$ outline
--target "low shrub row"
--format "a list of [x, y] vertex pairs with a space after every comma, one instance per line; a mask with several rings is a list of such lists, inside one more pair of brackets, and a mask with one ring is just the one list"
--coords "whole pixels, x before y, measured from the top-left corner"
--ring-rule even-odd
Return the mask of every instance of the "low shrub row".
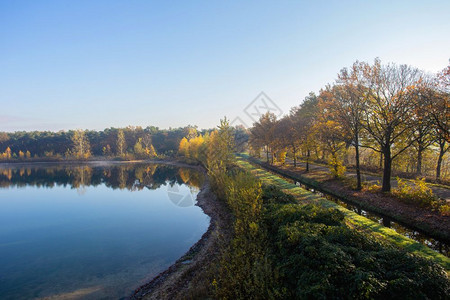
[[250, 174], [240, 171], [233, 171], [220, 181], [226, 185], [224, 197], [234, 216], [234, 236], [230, 245], [223, 251], [216, 277], [213, 282], [214, 296], [221, 299], [405, 299], [446, 299], [449, 293], [450, 283], [442, 267], [424, 258], [410, 254], [391, 245], [380, 242], [369, 235], [357, 231], [346, 224], [344, 214], [336, 209], [313, 205], [299, 205], [293, 196], [286, 194], [274, 185], [263, 185]]

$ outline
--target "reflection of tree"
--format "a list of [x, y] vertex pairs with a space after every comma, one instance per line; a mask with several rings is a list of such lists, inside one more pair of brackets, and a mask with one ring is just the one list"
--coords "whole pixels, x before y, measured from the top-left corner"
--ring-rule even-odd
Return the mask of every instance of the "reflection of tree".
[[[72, 184], [72, 188], [77, 188], [92, 184], [91, 183], [91, 180], [93, 171], [91, 167], [87, 166], [81, 166], [83, 167], [78, 167], [67, 169], [66, 172], [67, 173], [69, 177], [73, 178], [71, 184]], [[54, 170], [49, 171], [54, 174]]]
[[137, 164], [110, 165], [104, 166], [76, 165], [55, 165], [43, 167], [34, 166], [33, 168], [25, 167], [15, 168], [14, 166], [0, 170], [0, 187], [17, 186], [38, 186], [51, 187], [56, 185], [61, 186], [69, 185], [73, 188], [77, 188], [80, 192], [87, 186], [95, 186], [103, 184], [113, 189], [117, 188], [130, 190], [155, 189], [167, 184], [181, 184], [185, 183], [197, 188], [201, 187], [203, 180], [203, 174], [194, 169], [184, 168], [179, 168], [174, 166], [139, 163]]
[[179, 172], [180, 177], [183, 182], [184, 183], [188, 184], [197, 188], [200, 188], [203, 183], [204, 179], [204, 175], [200, 172], [196, 170], [189, 168], [181, 168], [180, 167]]
[[119, 168], [118, 176], [119, 188], [122, 189], [126, 188], [127, 186], [128, 172], [126, 172], [125, 168]]

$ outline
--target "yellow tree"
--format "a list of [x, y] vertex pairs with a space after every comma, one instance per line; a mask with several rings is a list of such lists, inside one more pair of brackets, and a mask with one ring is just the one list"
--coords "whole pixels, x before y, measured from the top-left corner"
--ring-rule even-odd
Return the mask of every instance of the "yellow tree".
[[145, 151], [146, 153], [149, 158], [153, 158], [157, 157], [157, 153], [153, 145], [151, 143], [148, 148], [147, 146], [145, 149]]
[[72, 150], [72, 154], [78, 159], [85, 159], [89, 158], [91, 154], [90, 149], [90, 145], [88, 139], [85, 134], [85, 131], [81, 130], [75, 130], [72, 139], [73, 146]]
[[189, 153], [189, 143], [186, 137], [183, 137], [179, 143], [178, 154], [187, 158], [190, 158], [188, 157]]
[[275, 114], [268, 112], [260, 117], [259, 121], [254, 123], [253, 127], [250, 130], [250, 136], [249, 141], [254, 149], [259, 149], [264, 148], [266, 153], [266, 159], [269, 164], [269, 153], [273, 152], [273, 148], [275, 141], [275, 127], [277, 123], [276, 116]]

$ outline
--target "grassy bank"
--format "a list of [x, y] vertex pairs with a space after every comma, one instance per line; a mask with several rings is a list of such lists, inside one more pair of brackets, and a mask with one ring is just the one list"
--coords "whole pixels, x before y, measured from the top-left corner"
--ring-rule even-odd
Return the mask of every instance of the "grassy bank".
[[[337, 198], [356, 205], [363, 209], [382, 215], [384, 215], [395, 221], [406, 225], [411, 228], [422, 232], [437, 239], [448, 242], [450, 241], [450, 233], [445, 225], [445, 220], [437, 223], [430, 222], [430, 219], [417, 218], [403, 210], [399, 209], [397, 211], [392, 210], [390, 206], [382, 207], [376, 205], [371, 201], [363, 201], [364, 199], [358, 196], [350, 195], [352, 192], [351, 188], [347, 188], [342, 182], [338, 182], [334, 185], [334, 189], [328, 187], [329, 182], [324, 182], [307, 177], [283, 168], [266, 164], [257, 159], [251, 157], [245, 154], [240, 154], [244, 159], [259, 165], [260, 164], [265, 168], [277, 173], [279, 173], [283, 176], [297, 181], [317, 190]], [[420, 212], [416, 209], [423, 210], [421, 207], [409, 206], [409, 209], [417, 210], [415, 214], [420, 216]], [[336, 184], [340, 185], [341, 189], [347, 189], [347, 197], [342, 190], [339, 192], [336, 191]], [[445, 216], [439, 216], [439, 218], [445, 219]]]
[[273, 184], [279, 187], [284, 191], [296, 197], [297, 201], [304, 204], [315, 203], [327, 208], [334, 208], [340, 211], [345, 215], [346, 221], [349, 225], [354, 227], [360, 230], [368, 232], [383, 240], [393, 244], [405, 250], [410, 253], [419, 255], [432, 260], [444, 267], [448, 273], [450, 270], [450, 259], [432, 250], [425, 246], [420, 244], [397, 233], [393, 230], [385, 227], [353, 212], [342, 207], [337, 204], [315, 194], [307, 191], [292, 184], [281, 178], [251, 164], [243, 159], [238, 159], [238, 165], [243, 169], [252, 173], [264, 183], [269, 184]]

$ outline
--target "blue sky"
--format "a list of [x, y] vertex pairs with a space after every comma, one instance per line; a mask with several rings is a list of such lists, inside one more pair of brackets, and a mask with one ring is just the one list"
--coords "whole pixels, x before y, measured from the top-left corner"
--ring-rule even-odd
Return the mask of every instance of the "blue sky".
[[99, 129], [114, 127], [154, 125], [163, 128], [184, 126], [190, 124], [205, 128], [215, 127], [224, 115], [231, 119], [238, 117], [251, 124], [243, 110], [263, 90], [286, 114], [292, 106], [299, 105], [307, 94], [333, 82], [339, 70], [358, 60], [372, 61], [377, 56], [384, 62], [406, 63], [433, 73], [447, 67], [450, 56], [450, 1], [157, 1], [0, 1], [0, 131], [31, 130], [55, 130], [80, 128]]

